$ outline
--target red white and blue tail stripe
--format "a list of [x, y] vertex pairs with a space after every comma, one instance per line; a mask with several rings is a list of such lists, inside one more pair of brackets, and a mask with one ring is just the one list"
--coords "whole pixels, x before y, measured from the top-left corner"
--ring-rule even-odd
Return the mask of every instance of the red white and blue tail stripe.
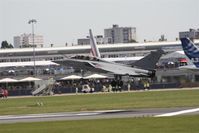
[[91, 52], [92, 56], [96, 57], [101, 58], [101, 56], [98, 48], [96, 44], [96, 42], [93, 36], [92, 31], [91, 29], [89, 30], [90, 38]]

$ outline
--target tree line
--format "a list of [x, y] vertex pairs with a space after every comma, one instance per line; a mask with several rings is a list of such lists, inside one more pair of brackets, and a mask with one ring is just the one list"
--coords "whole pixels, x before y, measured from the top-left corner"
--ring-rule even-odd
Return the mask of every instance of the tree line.
[[5, 40], [6, 41], [2, 41], [1, 44], [1, 49], [12, 48], [14, 48], [12, 44], [10, 44]]

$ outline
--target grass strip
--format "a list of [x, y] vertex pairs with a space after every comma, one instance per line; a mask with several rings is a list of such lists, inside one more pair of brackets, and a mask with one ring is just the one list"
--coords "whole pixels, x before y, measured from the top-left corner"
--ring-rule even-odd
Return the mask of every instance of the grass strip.
[[0, 99], [0, 115], [28, 114], [45, 113], [59, 112], [82, 111], [104, 110], [117, 109], [125, 109], [148, 108], [156, 108], [179, 107], [199, 107], [199, 90], [179, 90], [177, 91], [150, 91], [134, 93], [133, 92], [129, 93], [117, 93], [95, 94], [75, 95], [59, 96], [37, 97], [20, 98]]

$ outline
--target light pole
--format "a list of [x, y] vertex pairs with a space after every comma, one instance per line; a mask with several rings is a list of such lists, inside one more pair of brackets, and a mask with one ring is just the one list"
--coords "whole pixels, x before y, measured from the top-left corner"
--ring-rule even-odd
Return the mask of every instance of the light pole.
[[37, 21], [35, 20], [37, 19], [32, 19], [28, 21], [28, 24], [32, 24], [32, 36], [33, 50], [33, 57], [34, 67], [34, 71], [33, 75], [36, 76], [37, 75], [36, 71], [35, 58], [35, 50], [34, 37], [34, 23], [35, 25]]

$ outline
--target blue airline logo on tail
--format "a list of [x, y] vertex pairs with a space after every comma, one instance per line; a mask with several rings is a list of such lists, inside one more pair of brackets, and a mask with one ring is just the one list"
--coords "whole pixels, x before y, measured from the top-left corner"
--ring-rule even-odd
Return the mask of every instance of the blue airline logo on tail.
[[199, 49], [190, 39], [186, 38], [181, 38], [182, 47], [184, 51], [184, 52], [189, 59], [194, 63], [196, 67], [199, 67]]

